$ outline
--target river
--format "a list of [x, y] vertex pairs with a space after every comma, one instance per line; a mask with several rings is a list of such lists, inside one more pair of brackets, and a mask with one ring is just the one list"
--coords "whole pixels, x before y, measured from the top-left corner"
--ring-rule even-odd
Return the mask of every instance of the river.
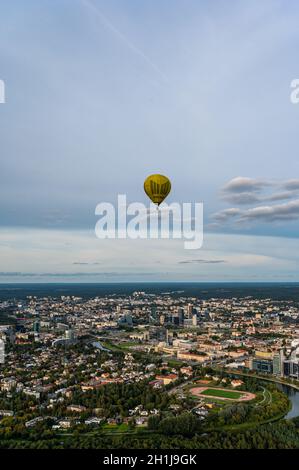
[[95, 341], [97, 342], [93, 342], [92, 345], [93, 346], [96, 348], [102, 350], [100, 351], [110, 352], [110, 350], [106, 348], [105, 349], [99, 341]]
[[[288, 385], [275, 382], [279, 390], [280, 390], [286, 394], [291, 402], [291, 408], [289, 412], [285, 415], [285, 419], [291, 419], [299, 416], [299, 391]], [[230, 376], [236, 378], [240, 378], [240, 374], [230, 374]], [[254, 377], [258, 379], [260, 378], [258, 377]]]
[[291, 402], [292, 406], [291, 410], [288, 413], [285, 417], [286, 419], [290, 419], [299, 416], [299, 391], [287, 385], [281, 384], [277, 384], [277, 387], [286, 394]]

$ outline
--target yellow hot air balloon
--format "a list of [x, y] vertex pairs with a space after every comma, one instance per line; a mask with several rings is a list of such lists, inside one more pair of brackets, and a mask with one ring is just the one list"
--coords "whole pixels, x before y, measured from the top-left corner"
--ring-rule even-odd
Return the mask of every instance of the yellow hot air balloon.
[[154, 204], [160, 205], [168, 195], [171, 190], [171, 182], [167, 177], [160, 174], [154, 174], [147, 177], [144, 183], [144, 191]]

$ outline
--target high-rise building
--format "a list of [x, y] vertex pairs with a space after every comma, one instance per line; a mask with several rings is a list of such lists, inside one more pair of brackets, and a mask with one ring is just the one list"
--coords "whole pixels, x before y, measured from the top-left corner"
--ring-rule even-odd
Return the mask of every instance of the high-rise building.
[[149, 341], [150, 339], [150, 331], [144, 331], [143, 336], [143, 340], [145, 341]]
[[69, 341], [73, 341], [74, 339], [74, 331], [71, 329], [69, 329], [65, 331], [65, 339]]
[[34, 333], [35, 333], [39, 334], [40, 332], [40, 322], [41, 321], [38, 320], [34, 321], [33, 325], [33, 329]]
[[152, 305], [150, 309], [148, 319], [149, 323], [156, 323], [158, 319], [157, 307], [154, 305]]
[[155, 321], [157, 318], [157, 308], [154, 304], [152, 307], [151, 305], [151, 316]]
[[193, 311], [193, 306], [190, 302], [187, 306], [186, 311], [187, 309], [187, 317], [190, 319], [192, 319]]
[[184, 322], [184, 309], [180, 307], [177, 310], [178, 317], [179, 321], [179, 325], [182, 326], [183, 326]]
[[168, 345], [172, 345], [173, 343], [173, 332], [172, 332], [167, 329], [166, 330], [166, 342]]
[[204, 312], [204, 316], [207, 321], [210, 321], [211, 320], [211, 316], [209, 310], [205, 310]]
[[285, 360], [283, 363], [283, 375], [286, 377], [290, 377], [295, 379], [299, 379], [299, 362], [297, 359], [296, 361], [292, 360]]
[[283, 365], [284, 357], [283, 350], [281, 350], [273, 355], [273, 374], [279, 376], [283, 376]]
[[1, 337], [3, 334], [3, 340], [8, 340], [12, 343], [14, 343], [15, 339], [15, 333], [13, 327], [10, 325], [0, 325], [0, 333]]

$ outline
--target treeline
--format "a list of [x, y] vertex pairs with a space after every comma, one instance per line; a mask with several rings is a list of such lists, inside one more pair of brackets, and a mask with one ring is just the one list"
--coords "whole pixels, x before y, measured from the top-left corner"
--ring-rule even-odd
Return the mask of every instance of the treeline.
[[200, 420], [194, 415], [191, 413], [184, 413], [176, 417], [169, 417], [162, 419], [158, 416], [150, 416], [148, 423], [148, 427], [150, 430], [154, 430], [166, 435], [175, 435], [192, 436], [196, 433], [201, 431], [202, 429]]
[[229, 432], [222, 432], [200, 433], [191, 438], [180, 435], [170, 436], [155, 434], [146, 435], [106, 436], [97, 435], [69, 436], [62, 438], [43, 440], [12, 440], [6, 441], [0, 440], [0, 448], [9, 448], [13, 449], [22, 448], [36, 449], [40, 448], [47, 449], [74, 449], [78, 448], [87, 449], [299, 449], [299, 434], [294, 423], [283, 421], [275, 423], [261, 426], [247, 431]]

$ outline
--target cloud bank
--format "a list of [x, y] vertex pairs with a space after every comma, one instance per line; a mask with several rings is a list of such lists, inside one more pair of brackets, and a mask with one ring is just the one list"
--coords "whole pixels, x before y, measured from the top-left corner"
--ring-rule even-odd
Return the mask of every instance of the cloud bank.
[[[211, 218], [214, 224], [225, 224], [230, 223], [240, 227], [242, 224], [251, 223], [255, 223], [266, 224], [278, 222], [292, 222], [299, 219], [299, 180], [273, 181], [261, 180], [244, 177], [236, 177], [229, 181], [222, 189], [220, 194], [223, 201], [233, 203], [236, 207], [227, 208], [213, 214]], [[252, 206], [245, 209], [240, 207], [245, 205]], [[285, 200], [289, 200], [286, 202], [281, 202]]]

